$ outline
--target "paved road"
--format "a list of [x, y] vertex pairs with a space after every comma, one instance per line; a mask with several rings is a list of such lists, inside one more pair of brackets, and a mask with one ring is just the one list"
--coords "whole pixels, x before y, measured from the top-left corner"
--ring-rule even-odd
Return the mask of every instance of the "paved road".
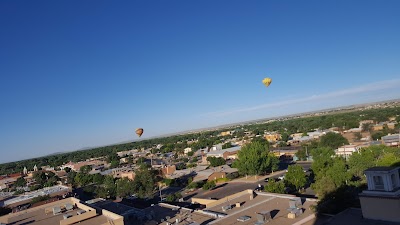
[[[267, 184], [267, 181], [264, 180], [267, 177], [276, 179], [280, 176], [284, 175], [287, 165], [286, 166], [282, 166], [283, 170], [277, 172], [272, 175], [266, 176], [262, 177], [263, 179], [259, 181], [247, 182], [241, 182], [241, 180], [234, 180], [234, 181], [218, 185], [217, 187], [212, 190], [206, 191], [200, 189], [195, 192], [189, 193], [188, 194], [182, 193], [185, 201], [191, 200], [189, 199], [193, 197], [204, 198], [212, 198], [219, 199], [236, 193], [242, 191], [249, 189], [253, 189], [253, 190], [257, 188], [259, 184], [263, 186]], [[308, 171], [311, 165], [311, 162], [299, 163], [297, 164], [302, 166], [304, 170]]]

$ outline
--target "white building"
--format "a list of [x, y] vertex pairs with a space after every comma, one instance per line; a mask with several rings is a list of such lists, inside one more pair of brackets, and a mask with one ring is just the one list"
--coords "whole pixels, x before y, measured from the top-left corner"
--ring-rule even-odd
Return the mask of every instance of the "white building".
[[363, 218], [369, 219], [387, 221], [400, 223], [400, 184], [399, 171], [400, 167], [374, 167], [366, 170], [365, 174], [367, 178], [368, 190], [363, 191], [359, 196], [362, 210]]
[[358, 152], [360, 148], [360, 146], [356, 145], [344, 145], [335, 150], [335, 154], [338, 156], [341, 156], [347, 159], [348, 159], [348, 157], [352, 155], [354, 152]]

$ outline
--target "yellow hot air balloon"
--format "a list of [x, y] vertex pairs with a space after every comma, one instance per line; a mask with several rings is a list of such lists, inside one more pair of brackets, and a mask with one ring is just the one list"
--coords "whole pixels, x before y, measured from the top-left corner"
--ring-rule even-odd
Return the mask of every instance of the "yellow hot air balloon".
[[144, 128], [137, 128], [135, 132], [140, 138], [141, 136], [142, 135], [144, 130], [142, 129]]
[[263, 84], [267, 87], [271, 84], [272, 80], [271, 78], [264, 78], [262, 81]]

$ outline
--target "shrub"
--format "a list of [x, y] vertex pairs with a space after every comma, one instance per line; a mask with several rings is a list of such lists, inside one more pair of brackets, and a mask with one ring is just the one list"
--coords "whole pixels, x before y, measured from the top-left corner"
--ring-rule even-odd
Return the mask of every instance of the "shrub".
[[205, 183], [202, 188], [204, 189], [202, 190], [208, 190], [213, 188], [217, 186], [216, 185], [214, 181], [210, 181], [206, 183]]

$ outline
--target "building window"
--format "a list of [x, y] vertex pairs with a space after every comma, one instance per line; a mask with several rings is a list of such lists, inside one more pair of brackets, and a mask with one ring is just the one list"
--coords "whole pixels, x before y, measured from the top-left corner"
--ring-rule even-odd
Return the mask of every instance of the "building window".
[[380, 176], [373, 176], [373, 180], [374, 184], [376, 190], [384, 190], [383, 178]]
[[395, 174], [391, 174], [392, 188], [396, 188], [397, 184], [397, 183], [396, 179]]

